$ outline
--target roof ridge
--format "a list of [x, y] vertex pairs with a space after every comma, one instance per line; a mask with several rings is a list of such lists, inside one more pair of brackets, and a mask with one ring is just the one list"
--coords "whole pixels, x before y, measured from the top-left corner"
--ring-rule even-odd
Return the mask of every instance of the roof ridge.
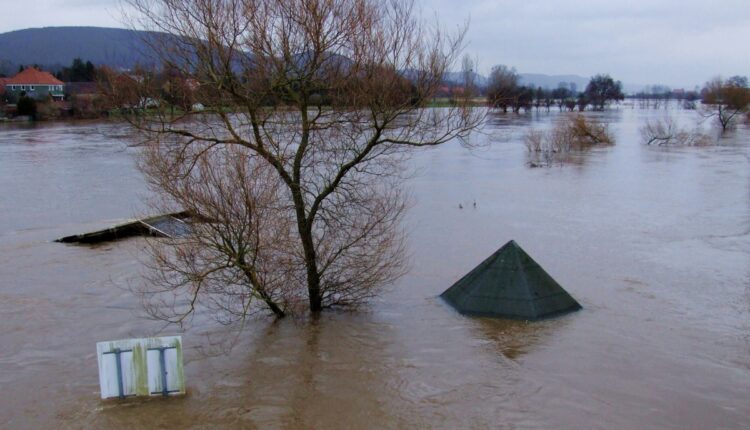
[[56, 78], [51, 73], [40, 70], [34, 67], [28, 67], [23, 70], [5, 82], [6, 85], [64, 85], [64, 83]]
[[553, 278], [515, 241], [509, 241], [441, 294], [440, 296], [462, 313], [489, 316], [496, 316], [534, 320], [561, 313], [581, 309], [580, 304]]
[[512, 240], [510, 243], [514, 255], [517, 269], [520, 273], [520, 275], [523, 279], [524, 288], [523, 292], [533, 309], [534, 315], [538, 315], [538, 307], [536, 306], [535, 299], [533, 292], [534, 289], [527, 276], [526, 267], [521, 260], [522, 254], [521, 256], [522, 251], [526, 256], [530, 258], [516, 242]]

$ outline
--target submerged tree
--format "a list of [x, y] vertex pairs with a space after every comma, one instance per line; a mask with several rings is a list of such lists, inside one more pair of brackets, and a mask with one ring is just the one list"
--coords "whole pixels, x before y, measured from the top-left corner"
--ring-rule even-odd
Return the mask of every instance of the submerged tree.
[[593, 105], [595, 109], [603, 110], [606, 105], [611, 102], [615, 102], [624, 100], [624, 95], [622, 91], [622, 85], [620, 81], [615, 81], [608, 75], [597, 75], [592, 77], [584, 92], [585, 100]]
[[723, 131], [725, 131], [733, 125], [736, 118], [746, 112], [750, 111], [750, 89], [748, 86], [748, 81], [746, 77], [736, 76], [725, 81], [720, 78], [716, 78], [706, 84], [702, 92], [702, 99], [703, 105], [702, 112], [705, 118], [716, 117]]
[[561, 111], [565, 108], [572, 110], [575, 106], [575, 100], [576, 94], [573, 88], [576, 85], [573, 83], [569, 84], [564, 82], [560, 82], [555, 90], [552, 91], [552, 97], [556, 102], [559, 109]]
[[615, 142], [607, 124], [598, 123], [587, 119], [581, 114], [566, 114], [559, 119], [551, 130], [546, 131], [530, 128], [524, 137], [524, 142], [532, 158], [530, 165], [536, 167], [544, 165], [549, 165], [556, 160], [560, 160], [568, 153], [585, 150], [595, 147], [613, 145]]
[[681, 128], [677, 122], [672, 117], [667, 115], [664, 118], [655, 120], [647, 120], [645, 125], [640, 130], [641, 135], [645, 144], [649, 145], [666, 146], [671, 145], [694, 146], [707, 146], [713, 143], [712, 139], [707, 135], [698, 127], [691, 131]]
[[514, 68], [509, 68], [503, 65], [499, 65], [492, 68], [487, 89], [487, 99], [490, 106], [502, 109], [505, 114], [510, 107], [514, 113], [519, 113], [521, 109], [528, 111], [534, 106], [535, 89], [530, 86], [519, 85], [520, 77]]
[[[141, 162], [142, 168], [157, 188], [168, 196], [168, 204], [178, 205], [181, 209], [201, 216], [190, 224], [191, 233], [184, 238], [149, 241], [149, 260], [145, 263], [152, 269], [147, 277], [150, 283], [140, 290], [145, 299], [144, 304], [151, 315], [173, 322], [180, 322], [194, 311], [200, 297], [205, 305], [211, 307], [220, 321], [231, 322], [257, 309], [254, 302], [262, 303], [277, 316], [283, 317], [294, 300], [286, 289], [295, 282], [294, 246], [290, 236], [293, 224], [289, 212], [279, 201], [282, 183], [270, 169], [241, 147], [230, 147], [222, 151], [210, 151], [201, 157], [189, 156], [197, 162], [187, 170], [182, 163], [174, 163], [163, 151], [163, 147], [151, 145], [146, 147]], [[188, 300], [177, 300], [172, 293], [187, 290], [192, 292]], [[184, 177], [171, 169], [181, 169]], [[198, 145], [187, 150], [201, 150]]]
[[[399, 223], [405, 203], [399, 186], [403, 157], [414, 147], [431, 146], [466, 137], [482, 122], [483, 112], [471, 109], [468, 99], [446, 109], [422, 109], [440, 87], [444, 74], [459, 55], [464, 30], [451, 37], [422, 24], [415, 16], [412, 0], [129, 0], [136, 12], [139, 26], [171, 35], [148, 40], [163, 62], [200, 88], [197, 101], [212, 108], [213, 113], [174, 112], [157, 102], [149, 115], [132, 116], [133, 125], [144, 132], [143, 170], [153, 187], [165, 198], [165, 206], [183, 206], [198, 215], [193, 236], [182, 242], [165, 242], [154, 252], [155, 277], [149, 300], [158, 310], [171, 309], [176, 321], [193, 311], [202, 300], [219, 306], [227, 316], [244, 317], [258, 303], [280, 316], [299, 308], [303, 298], [312, 313], [336, 305], [357, 305], [402, 274], [404, 251]], [[160, 102], [164, 92], [144, 85], [138, 94]], [[175, 306], [167, 306], [170, 297], [181, 297]]]
[[506, 112], [509, 107], [512, 108], [515, 106], [518, 95], [519, 83], [520, 77], [514, 68], [510, 68], [504, 65], [497, 65], [492, 68], [489, 78], [487, 93], [487, 98], [490, 105], [494, 107], [499, 108]]

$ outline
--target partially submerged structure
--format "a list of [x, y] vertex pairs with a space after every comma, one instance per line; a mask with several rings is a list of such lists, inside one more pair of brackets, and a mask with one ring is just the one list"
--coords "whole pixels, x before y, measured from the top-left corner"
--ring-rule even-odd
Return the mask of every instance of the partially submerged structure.
[[538, 320], [581, 309], [580, 304], [572, 297], [537, 263], [515, 242], [511, 240], [452, 286], [439, 296], [463, 314], [529, 320]]
[[110, 227], [105, 229], [92, 232], [64, 237], [56, 240], [56, 242], [67, 243], [80, 243], [91, 244], [116, 240], [134, 236], [145, 236], [166, 237], [170, 238], [187, 236], [190, 232], [190, 226], [186, 221], [191, 215], [187, 212], [178, 212], [176, 213], [166, 214], [140, 219], [133, 220]]
[[133, 396], [161, 396], [184, 395], [186, 390], [183, 366], [182, 341], [181, 336], [165, 336], [167, 337], [135, 339], [101, 342], [97, 342], [97, 352], [101, 395], [102, 399], [116, 398], [123, 399]]

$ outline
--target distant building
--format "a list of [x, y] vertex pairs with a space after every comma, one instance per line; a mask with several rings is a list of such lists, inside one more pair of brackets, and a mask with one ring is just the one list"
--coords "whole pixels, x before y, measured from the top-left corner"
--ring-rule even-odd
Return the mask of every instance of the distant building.
[[55, 100], [62, 100], [64, 97], [64, 90], [65, 84], [61, 81], [57, 79], [51, 74], [47, 72], [41, 71], [33, 67], [28, 67], [13, 77], [5, 80], [4, 84], [6, 92], [19, 96], [24, 93], [28, 96], [38, 100], [43, 100], [49, 97]]

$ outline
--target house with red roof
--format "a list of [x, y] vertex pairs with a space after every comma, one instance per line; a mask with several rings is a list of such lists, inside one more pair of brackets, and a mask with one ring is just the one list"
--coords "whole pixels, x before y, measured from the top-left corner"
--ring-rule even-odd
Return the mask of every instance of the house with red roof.
[[15, 95], [17, 96], [26, 95], [38, 100], [43, 100], [50, 97], [55, 100], [62, 100], [64, 97], [64, 83], [56, 78], [51, 74], [47, 72], [39, 70], [33, 67], [28, 67], [11, 78], [6, 79], [4, 84], [6, 92], [10, 95]]

